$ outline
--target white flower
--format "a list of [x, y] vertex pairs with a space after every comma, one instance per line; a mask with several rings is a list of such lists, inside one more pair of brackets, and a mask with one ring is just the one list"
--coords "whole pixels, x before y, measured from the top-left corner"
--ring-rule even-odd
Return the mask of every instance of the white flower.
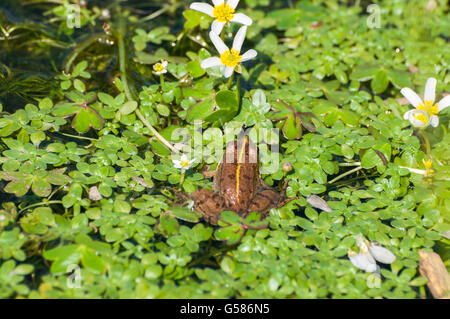
[[376, 265], [376, 261], [386, 264], [390, 264], [395, 261], [396, 257], [387, 249], [375, 243], [371, 243], [363, 238], [360, 234], [357, 239], [357, 243], [361, 252], [357, 253], [349, 249], [348, 256], [352, 264], [359, 269], [365, 270], [367, 272], [376, 272], [379, 267]]
[[439, 125], [438, 113], [450, 105], [450, 95], [443, 98], [440, 102], [435, 104], [435, 92], [437, 80], [434, 78], [429, 78], [426, 83], [423, 101], [414, 91], [409, 88], [404, 88], [400, 91], [403, 95], [416, 109], [408, 111], [404, 114], [404, 118], [410, 121], [413, 126], [423, 128], [431, 124], [431, 126], [435, 127]]
[[196, 10], [215, 18], [210, 29], [217, 34], [220, 34], [225, 24], [229, 22], [237, 22], [247, 26], [251, 26], [253, 20], [244, 14], [240, 13], [235, 13], [235, 9], [240, 1], [238, 0], [228, 0], [225, 4], [224, 0], [212, 0], [214, 7], [208, 4], [199, 2], [195, 2], [190, 5], [190, 9]]
[[186, 154], [182, 154], [180, 159], [179, 160], [175, 159], [172, 159], [172, 163], [173, 162], [175, 168], [185, 170], [189, 169], [192, 164], [195, 160], [196, 159], [189, 160]]
[[206, 59], [202, 61], [201, 66], [204, 69], [216, 66], [224, 65], [226, 67], [224, 73], [224, 77], [228, 78], [232, 75], [236, 67], [239, 67], [240, 63], [254, 58], [257, 54], [256, 50], [251, 49], [246, 52], [242, 55], [240, 53], [242, 45], [245, 39], [247, 28], [246, 26], [242, 26], [238, 31], [234, 39], [232, 49], [230, 50], [216, 33], [210, 31], [210, 38], [220, 55], [220, 57], [211, 57]]
[[163, 60], [159, 63], [154, 64], [153, 67], [153, 73], [156, 75], [164, 74], [168, 72], [167, 71], [168, 62]]

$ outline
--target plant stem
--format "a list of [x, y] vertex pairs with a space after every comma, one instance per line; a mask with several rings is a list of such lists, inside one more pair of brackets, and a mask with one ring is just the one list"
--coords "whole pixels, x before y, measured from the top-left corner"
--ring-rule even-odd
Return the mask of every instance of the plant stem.
[[431, 157], [431, 148], [429, 140], [427, 135], [425, 131], [425, 129], [420, 129], [420, 130], [425, 142], [426, 152], [426, 154], [429, 156], [427, 157]]
[[231, 85], [232, 85], [234, 76], [234, 71], [233, 73], [230, 77], [227, 83], [227, 88], [230, 89]]
[[52, 204], [62, 204], [62, 201], [60, 200], [55, 200], [53, 201], [49, 201], [37, 203], [27, 206], [19, 211], [19, 214], [25, 210], [26, 210], [30, 208], [38, 206], [42, 206]]
[[105, 35], [103, 34], [94, 34], [94, 35], [87, 39], [83, 41], [78, 45], [77, 45], [69, 56], [66, 63], [65, 67], [65, 71], [66, 73], [70, 73], [70, 69], [73, 63], [80, 53], [83, 51], [92, 44], [96, 42], [100, 39], [105, 37]]
[[164, 13], [170, 9], [170, 5], [167, 5], [149, 15], [143, 18], [138, 21], [139, 23], [148, 21], [154, 19], [160, 15]]
[[164, 86], [165, 82], [164, 83], [164, 78], [163, 74], [160, 74], [160, 81], [161, 87]]
[[179, 183], [182, 188], [182, 185], [184, 181], [185, 175], [185, 169], [182, 169], [181, 172], [181, 176], [180, 183]]
[[346, 166], [344, 167], [351, 166], [360, 166], [361, 164], [361, 162], [355, 162], [353, 163], [339, 163], [338, 166]]
[[75, 138], [87, 140], [94, 141], [98, 141], [98, 139], [92, 138], [81, 136], [74, 135], [66, 133], [59, 133], [62, 135]]
[[225, 24], [221, 32], [221, 38], [224, 43], [225, 37], [225, 30], [226, 26]]
[[360, 170], [364, 167], [361, 166], [359, 166], [355, 168], [340, 175], [328, 183], [329, 184], [331, 184], [344, 177]]
[[[125, 50], [125, 46], [124, 39], [126, 31], [125, 18], [121, 16], [119, 23], [118, 41], [119, 51], [119, 61], [121, 77], [122, 82], [126, 96], [129, 101], [136, 101], [133, 97], [129, 88], [126, 74]], [[144, 125], [147, 126], [156, 138], [164, 145], [173, 152], [178, 153], [178, 150], [173, 147], [165, 138], [160, 135], [157, 131], [145, 118], [138, 107], [135, 112]]]

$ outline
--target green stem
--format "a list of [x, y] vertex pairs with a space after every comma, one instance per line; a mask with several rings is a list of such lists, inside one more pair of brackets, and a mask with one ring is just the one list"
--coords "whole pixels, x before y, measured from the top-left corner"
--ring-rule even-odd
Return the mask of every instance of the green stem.
[[427, 135], [425, 131], [425, 129], [420, 129], [420, 130], [425, 142], [426, 152], [426, 154], [429, 156], [427, 157], [431, 157], [431, 148], [429, 140]]
[[227, 88], [230, 89], [231, 85], [232, 85], [234, 76], [234, 71], [233, 73], [230, 77], [227, 83]]
[[360, 166], [361, 164], [361, 162], [355, 162], [353, 163], [339, 163], [338, 166], [347, 166], [345, 167], [350, 166]]
[[79, 54], [92, 44], [96, 42], [100, 39], [105, 37], [105, 35], [103, 34], [94, 34], [94, 35], [84, 41], [83, 41], [76, 47], [74, 49], [67, 60], [67, 62], [65, 66], [65, 72], [69, 74], [71, 66], [76, 58], [77, 58]]
[[37, 203], [27, 206], [19, 211], [19, 214], [25, 210], [26, 210], [33, 207], [42, 206], [52, 204], [62, 204], [62, 201], [58, 200], [53, 200], [55, 201], [49, 201]]
[[225, 31], [226, 25], [225, 25], [222, 30], [221, 33], [221, 38], [224, 43], [225, 37]]
[[185, 169], [182, 169], [181, 172], [181, 176], [180, 182], [179, 184], [181, 188], [183, 183], [184, 182], [185, 176]]
[[167, 5], [162, 8], [143, 18], [137, 21], [140, 23], [148, 21], [154, 19], [160, 15], [164, 13], [169, 10], [171, 6], [169, 5]]
[[[119, 61], [121, 77], [122, 82], [126, 96], [129, 101], [137, 101], [133, 97], [131, 92], [129, 88], [126, 74], [126, 59], [124, 38], [126, 33], [125, 17], [121, 17], [119, 24], [118, 40], [119, 52]], [[137, 107], [135, 112], [136, 114], [146, 127], [149, 128], [153, 135], [164, 145], [173, 152], [178, 153], [178, 152], [165, 138], [160, 135], [157, 131], [146, 119]]]
[[164, 80], [164, 75], [162, 74], [160, 74], [160, 81], [161, 87], [163, 87], [165, 83]]
[[341, 179], [346, 176], [358, 171], [364, 168], [360, 166], [357, 167], [340, 175], [328, 183], [329, 184], [331, 184]]
[[92, 138], [81, 136], [74, 135], [66, 133], [59, 133], [62, 135], [74, 138], [82, 139], [87, 140], [94, 141], [98, 141], [97, 139], [93, 138]]

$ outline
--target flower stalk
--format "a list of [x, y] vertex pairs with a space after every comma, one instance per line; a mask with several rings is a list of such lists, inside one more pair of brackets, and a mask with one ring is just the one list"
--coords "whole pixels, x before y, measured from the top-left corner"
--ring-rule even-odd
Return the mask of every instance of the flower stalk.
[[[127, 100], [131, 101], [135, 101], [130, 90], [128, 83], [126, 69], [126, 59], [124, 37], [125, 37], [126, 29], [125, 18], [121, 17], [119, 24], [118, 36], [119, 56], [119, 65], [121, 76], [121, 78]], [[173, 152], [178, 154], [178, 150], [171, 145], [164, 137], [160, 135], [157, 131], [145, 118], [138, 107], [134, 112], [143, 123], [161, 143]]]

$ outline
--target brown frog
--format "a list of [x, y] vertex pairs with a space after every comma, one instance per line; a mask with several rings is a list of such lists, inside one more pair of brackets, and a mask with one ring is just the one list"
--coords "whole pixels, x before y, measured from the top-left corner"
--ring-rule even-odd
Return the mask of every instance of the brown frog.
[[221, 162], [218, 166], [214, 178], [214, 191], [202, 189], [196, 191], [190, 196], [194, 201], [194, 210], [201, 213], [204, 219], [213, 225], [217, 225], [221, 211], [232, 211], [245, 218], [250, 212], [257, 211], [261, 213], [262, 218], [267, 217], [271, 208], [277, 208], [281, 207], [294, 198], [287, 198], [284, 194], [284, 188], [281, 194], [273, 189], [262, 181], [260, 177], [258, 157], [258, 152], [256, 147], [247, 136], [236, 141], [231, 142], [227, 145], [225, 153]]

